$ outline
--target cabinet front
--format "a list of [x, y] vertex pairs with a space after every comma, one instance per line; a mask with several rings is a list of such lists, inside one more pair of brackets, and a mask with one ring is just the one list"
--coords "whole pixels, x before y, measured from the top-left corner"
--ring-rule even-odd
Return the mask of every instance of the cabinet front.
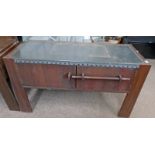
[[36, 64], [17, 64], [17, 69], [19, 76], [20, 79], [23, 86], [31, 87], [48, 88], [69, 89], [73, 89], [87, 91], [95, 91], [116, 92], [122, 92], [127, 93], [130, 89], [131, 83], [133, 79], [136, 72], [136, 69], [123, 68], [117, 68], [95, 67], [72, 66], [58, 65]]

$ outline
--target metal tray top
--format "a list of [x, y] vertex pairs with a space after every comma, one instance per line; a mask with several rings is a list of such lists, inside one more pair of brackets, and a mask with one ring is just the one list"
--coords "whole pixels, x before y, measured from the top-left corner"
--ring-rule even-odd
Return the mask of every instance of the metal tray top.
[[114, 66], [117, 67], [124, 67], [135, 68], [139, 67], [140, 64], [143, 63], [143, 59], [136, 53], [135, 49], [128, 45], [118, 45], [108, 44], [86, 43], [76, 43], [62, 42], [40, 41], [31, 41], [20, 44], [13, 52], [14, 53], [12, 57], [13, 57], [16, 63], [31, 63], [52, 64], [72, 65], [91, 66], [112, 67]]

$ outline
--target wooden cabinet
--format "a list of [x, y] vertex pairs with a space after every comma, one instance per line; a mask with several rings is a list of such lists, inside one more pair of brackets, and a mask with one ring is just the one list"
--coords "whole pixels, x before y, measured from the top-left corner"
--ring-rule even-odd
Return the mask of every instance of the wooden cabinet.
[[72, 90], [89, 91], [97, 91], [121, 93], [126, 93], [127, 94], [118, 115], [121, 116], [128, 117], [130, 114], [134, 106], [141, 89], [149, 71], [150, 67], [132, 46], [126, 45], [97, 44], [83, 43], [59, 43], [44, 41], [32, 41], [20, 44], [12, 53], [7, 55], [4, 59], [12, 84], [15, 93], [18, 100], [19, 106], [21, 111], [27, 112], [31, 112], [32, 110], [31, 104], [29, 102], [28, 97], [23, 87], [47, 88]]

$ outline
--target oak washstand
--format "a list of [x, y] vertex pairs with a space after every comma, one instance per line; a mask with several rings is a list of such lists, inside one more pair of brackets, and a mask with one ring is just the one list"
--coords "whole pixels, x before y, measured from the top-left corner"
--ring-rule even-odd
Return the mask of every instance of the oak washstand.
[[88, 43], [65, 43], [61, 42], [39, 41], [30, 41], [21, 44], [11, 53], [7, 55], [4, 59], [12, 84], [15, 93], [19, 104], [20, 110], [24, 112], [31, 112], [32, 110], [31, 104], [29, 102], [28, 97], [25, 91], [24, 87], [37, 88], [45, 88], [64, 89], [86, 91], [99, 91], [108, 92], [125, 93], [127, 94], [122, 105], [118, 115], [124, 117], [128, 117], [130, 114], [133, 108], [140, 91], [150, 69], [150, 65], [141, 56], [131, 45], [114, 45], [110, 44]]

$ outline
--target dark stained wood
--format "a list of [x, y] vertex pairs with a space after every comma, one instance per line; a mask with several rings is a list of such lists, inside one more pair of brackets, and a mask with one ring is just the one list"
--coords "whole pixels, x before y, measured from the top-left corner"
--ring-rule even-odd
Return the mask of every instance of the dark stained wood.
[[[24, 87], [49, 88], [62, 89], [66, 89], [86, 91], [99, 91], [110, 92], [123, 93], [127, 93], [121, 108], [118, 115], [122, 117], [129, 117], [130, 114], [134, 106], [141, 89], [149, 71], [151, 65], [145, 64], [140, 65], [140, 68], [126, 68], [104, 67], [93, 67], [65, 65], [60, 65], [38, 64], [31, 64], [26, 62], [16, 63], [14, 61], [11, 54], [8, 54], [4, 59], [10, 78], [19, 106], [20, 110], [26, 112], [31, 112], [32, 108], [27, 95], [25, 91]], [[134, 50], [136, 56], [144, 62], [143, 58]], [[131, 80], [118, 80], [118, 77], [119, 77]], [[13, 51], [16, 52], [18, 51]]]
[[11, 82], [15, 95], [19, 105], [20, 110], [24, 112], [32, 112], [32, 108], [29, 102], [28, 97], [25, 90], [22, 86], [20, 82], [20, 81], [17, 71], [17, 67], [12, 59], [5, 59], [4, 57], [4, 61], [6, 65], [7, 69]]
[[12, 92], [11, 88], [10, 88], [6, 79], [3, 75], [3, 73], [1, 69], [0, 70], [0, 90], [2, 95], [8, 106], [10, 110], [19, 110], [19, 107], [15, 98], [15, 97]]
[[120, 75], [125, 78], [129, 78], [131, 79], [130, 81], [126, 80], [127, 81], [119, 80], [121, 81], [111, 80], [101, 80], [93, 79], [95, 80], [83, 79], [77, 79], [77, 89], [79, 90], [92, 91], [96, 91], [113, 92], [128, 92], [129, 88], [130, 90], [130, 85], [136, 70], [136, 69], [111, 68], [92, 67], [77, 67], [77, 75], [81, 76], [84, 72], [84, 75], [88, 76], [107, 77], [117, 77]]
[[3, 53], [4, 55], [10, 47], [15, 46], [18, 42], [17, 38], [15, 37], [11, 38], [13, 37], [4, 37], [0, 36], [0, 55], [1, 57]]
[[125, 98], [121, 108], [118, 114], [118, 116], [123, 117], [129, 117], [133, 108], [135, 104], [137, 99], [142, 87], [145, 80], [147, 76], [151, 66], [147, 64], [145, 65], [146, 64], [142, 65], [141, 65], [138, 71], [136, 72], [135, 77], [134, 79], [130, 90], [127, 94]]
[[19, 110], [19, 106], [13, 92], [11, 87], [10, 86], [9, 78], [4, 64], [2, 59], [6, 54], [11, 53], [12, 49], [13, 49], [18, 45], [18, 41], [17, 41], [16, 37], [6, 36], [0, 36], [0, 90], [3, 97], [6, 103], [10, 110]]
[[0, 36], [0, 39], [5, 40], [11, 39], [10, 40], [16, 39], [17, 41], [17, 37], [15, 36]]
[[68, 66], [58, 65], [32, 64], [17, 64], [18, 72], [19, 77], [22, 85], [25, 86], [32, 87], [49, 88], [68, 89], [75, 89], [75, 80], [71, 80], [69, 81], [67, 76], [69, 71], [70, 72], [73, 74], [76, 74], [76, 66]]

